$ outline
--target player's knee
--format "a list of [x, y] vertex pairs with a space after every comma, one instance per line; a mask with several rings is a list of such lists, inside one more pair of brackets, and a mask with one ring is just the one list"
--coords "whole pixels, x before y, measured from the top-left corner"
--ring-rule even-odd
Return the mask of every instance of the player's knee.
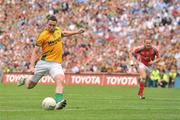
[[56, 85], [61, 85], [62, 87], [63, 83], [63, 80], [61, 79], [56, 79], [55, 82], [56, 80]]
[[64, 75], [58, 75], [54, 78], [56, 82], [57, 83], [63, 83], [65, 79]]
[[140, 73], [140, 75], [142, 79], [146, 79], [147, 76], [146, 73]]

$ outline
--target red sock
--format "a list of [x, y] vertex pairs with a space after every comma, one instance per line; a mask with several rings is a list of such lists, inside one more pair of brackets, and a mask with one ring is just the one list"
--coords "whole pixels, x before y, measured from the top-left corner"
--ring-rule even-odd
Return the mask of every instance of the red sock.
[[139, 96], [143, 96], [144, 92], [144, 82], [140, 82], [139, 85], [139, 90], [138, 94]]

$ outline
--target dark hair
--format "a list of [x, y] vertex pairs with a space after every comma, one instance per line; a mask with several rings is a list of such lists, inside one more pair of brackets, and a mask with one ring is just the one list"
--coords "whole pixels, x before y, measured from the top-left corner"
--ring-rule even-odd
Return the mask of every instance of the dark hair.
[[57, 23], [57, 19], [56, 16], [52, 15], [48, 15], [47, 18], [48, 22], [49, 20], [56, 21]]
[[144, 38], [144, 43], [146, 40], [150, 40], [152, 43], [153, 41], [150, 37], [145, 39]]

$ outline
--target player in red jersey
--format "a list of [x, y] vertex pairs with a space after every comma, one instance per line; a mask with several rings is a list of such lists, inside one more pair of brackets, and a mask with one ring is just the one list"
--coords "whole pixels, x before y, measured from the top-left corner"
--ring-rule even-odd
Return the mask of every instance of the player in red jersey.
[[131, 61], [137, 61], [135, 62], [138, 66], [138, 71], [140, 75], [139, 87], [139, 91], [138, 94], [140, 98], [141, 99], [145, 99], [144, 94], [144, 87], [145, 81], [147, 76], [151, 71], [150, 67], [154, 64], [160, 60], [159, 55], [159, 53], [157, 49], [151, 45], [152, 41], [153, 40], [147, 39], [145, 40], [144, 41], [144, 45], [140, 47], [136, 48], [130, 52], [130, 57]]

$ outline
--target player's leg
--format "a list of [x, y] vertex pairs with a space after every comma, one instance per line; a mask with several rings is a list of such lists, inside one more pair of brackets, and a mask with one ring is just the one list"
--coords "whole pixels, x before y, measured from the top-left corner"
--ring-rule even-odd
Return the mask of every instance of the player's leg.
[[33, 88], [37, 85], [38, 81], [42, 78], [42, 76], [48, 72], [48, 66], [47, 66], [45, 61], [40, 61], [36, 64], [35, 69], [35, 71], [33, 76], [30, 78], [21, 78], [21, 79], [17, 81], [17, 86], [27, 85], [26, 86], [26, 88], [29, 89]]
[[64, 85], [65, 77], [64, 73], [60, 64], [56, 63], [52, 63], [51, 67], [49, 72], [52, 77], [55, 81], [56, 85], [55, 92], [55, 99], [57, 104], [55, 108], [56, 109], [63, 109], [66, 105], [66, 100], [63, 99]]
[[35, 74], [30, 78], [22, 78], [17, 81], [17, 86], [20, 86], [25, 85], [27, 89], [30, 89], [35, 87], [40, 79], [41, 79], [44, 74], [40, 73], [41, 74], [37, 73]]
[[144, 94], [144, 88], [146, 80], [146, 71], [144, 67], [143, 66], [139, 66], [139, 70], [138, 70], [140, 75], [139, 86], [139, 90], [138, 94], [140, 98], [141, 99], [145, 99]]
[[63, 98], [64, 87], [63, 82], [65, 78], [65, 76], [60, 74], [59, 74], [57, 75], [56, 75], [54, 79], [56, 84], [55, 92], [56, 92], [55, 98], [56, 102], [60, 102]]
[[59, 74], [55, 76], [54, 81], [55, 79], [56, 83], [55, 93], [56, 91], [55, 95], [55, 99], [57, 104], [55, 108], [56, 109], [63, 109], [66, 105], [66, 100], [63, 99], [64, 86], [63, 83], [65, 79], [65, 76], [60, 74]]
[[33, 75], [31, 79], [26, 79], [25, 84], [27, 89], [31, 89], [35, 87], [40, 79], [41, 79], [44, 74], [45, 73], [37, 73]]

